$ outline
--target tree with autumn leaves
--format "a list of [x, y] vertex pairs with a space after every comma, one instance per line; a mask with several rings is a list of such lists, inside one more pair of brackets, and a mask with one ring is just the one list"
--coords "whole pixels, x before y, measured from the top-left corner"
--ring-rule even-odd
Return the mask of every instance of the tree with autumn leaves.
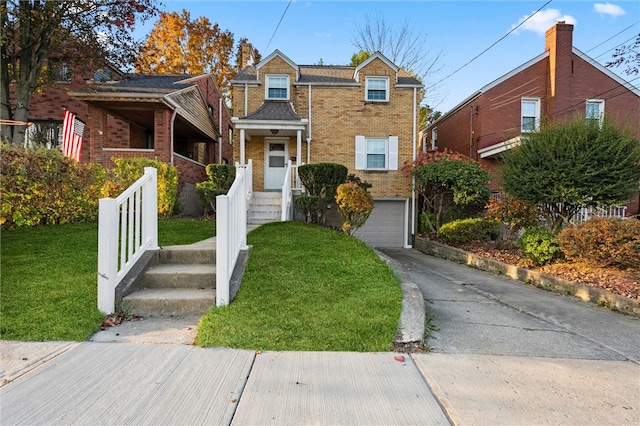
[[233, 34], [228, 30], [222, 30], [217, 23], [212, 25], [208, 18], [202, 17], [192, 20], [189, 12], [183, 9], [181, 13], [174, 12], [170, 13], [162, 12], [158, 21], [141, 48], [136, 60], [135, 66], [136, 72], [157, 74], [162, 73], [187, 74], [192, 75], [196, 74], [211, 73], [215, 76], [218, 87], [224, 90], [236, 73], [231, 60], [234, 44]]
[[[57, 59], [76, 72], [94, 70], [106, 60], [116, 65], [124, 66], [130, 64], [138, 46], [132, 34], [137, 21], [142, 22], [158, 13], [154, 0], [74, 0], [56, 1], [34, 0], [1, 0], [0, 5], [1, 40], [0, 45], [0, 119], [19, 124], [14, 126], [2, 125], [0, 138], [21, 146], [23, 142], [33, 93], [56, 82], [50, 66]], [[10, 97], [10, 84], [15, 84], [15, 97]]]

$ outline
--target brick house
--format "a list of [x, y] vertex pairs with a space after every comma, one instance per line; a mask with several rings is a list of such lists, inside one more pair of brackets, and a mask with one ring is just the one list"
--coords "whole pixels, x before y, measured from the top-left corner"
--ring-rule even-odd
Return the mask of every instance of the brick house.
[[[436, 147], [459, 152], [474, 158], [494, 174], [499, 166], [500, 154], [518, 144], [522, 135], [539, 127], [541, 119], [559, 120], [581, 116], [598, 119], [606, 113], [608, 118], [635, 129], [640, 129], [640, 90], [599, 64], [572, 45], [573, 25], [558, 22], [546, 32], [546, 40], [544, 52], [477, 91], [427, 127], [424, 147]], [[637, 197], [628, 204], [627, 215], [637, 214], [639, 201]], [[495, 179], [491, 188], [497, 192], [501, 186]]]
[[35, 124], [29, 128], [28, 137], [41, 137], [50, 139], [43, 144], [53, 148], [61, 143], [62, 111], [66, 108], [86, 123], [80, 161], [99, 163], [106, 167], [113, 167], [113, 157], [143, 157], [160, 160], [176, 166], [179, 174], [180, 203], [185, 214], [199, 214], [201, 210], [195, 191], [195, 183], [206, 180], [205, 166], [210, 163], [233, 163], [232, 130], [231, 116], [211, 74], [196, 76], [123, 74], [111, 67], [107, 66], [93, 73], [80, 75], [67, 71], [58, 74], [56, 85], [33, 95], [29, 118]]
[[422, 97], [423, 85], [378, 52], [356, 67], [341, 66], [298, 65], [277, 49], [255, 65], [251, 59], [251, 46], [247, 44], [242, 49], [241, 63], [243, 67], [232, 81], [232, 101], [235, 127], [234, 156], [243, 165], [250, 158], [253, 163], [253, 186], [255, 193], [277, 191], [282, 188], [288, 160], [294, 165], [328, 162], [341, 164], [347, 167], [349, 172], [372, 184], [370, 191], [374, 198], [374, 210], [365, 225], [355, 234], [369, 245], [408, 247], [414, 224], [414, 207], [411, 180], [401, 172], [402, 164], [415, 158], [417, 147], [419, 103]]

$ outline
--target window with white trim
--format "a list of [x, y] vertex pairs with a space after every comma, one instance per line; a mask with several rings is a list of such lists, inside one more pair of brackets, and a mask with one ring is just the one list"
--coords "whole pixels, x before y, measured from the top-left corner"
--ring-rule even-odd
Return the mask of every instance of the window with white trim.
[[540, 98], [522, 98], [521, 103], [521, 132], [525, 133], [526, 132], [537, 131], [540, 127]]
[[433, 128], [431, 133], [432, 138], [431, 143], [431, 150], [435, 150], [435, 149], [437, 145], [437, 127], [435, 128]]
[[389, 77], [366, 77], [365, 80], [366, 101], [375, 102], [389, 102]]
[[588, 99], [586, 102], [586, 118], [587, 122], [596, 122], [601, 126], [604, 116], [604, 107], [605, 101], [602, 99]]
[[289, 99], [289, 75], [266, 75], [266, 91], [265, 95], [266, 99], [271, 100], [285, 100]]
[[356, 159], [355, 170], [385, 171], [390, 170], [398, 170], [398, 136], [380, 137], [368, 137], [359, 135], [355, 137], [356, 147]]

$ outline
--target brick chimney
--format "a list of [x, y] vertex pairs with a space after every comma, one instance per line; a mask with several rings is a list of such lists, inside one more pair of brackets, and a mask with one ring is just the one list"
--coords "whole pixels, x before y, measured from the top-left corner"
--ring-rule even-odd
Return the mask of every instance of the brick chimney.
[[245, 41], [241, 46], [241, 58], [240, 63], [241, 69], [249, 65], [254, 65], [255, 60], [254, 51], [252, 44]]
[[555, 115], [561, 112], [568, 114], [568, 109], [571, 105], [571, 101], [573, 69], [572, 38], [574, 25], [560, 21], [545, 32], [545, 51], [549, 51], [549, 74], [547, 104], [546, 112], [549, 118], [558, 119], [563, 114]]

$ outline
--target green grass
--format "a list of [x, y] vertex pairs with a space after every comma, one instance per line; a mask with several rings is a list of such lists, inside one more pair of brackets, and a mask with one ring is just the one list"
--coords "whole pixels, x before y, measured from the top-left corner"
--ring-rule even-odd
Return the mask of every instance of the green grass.
[[[104, 317], [97, 308], [97, 223], [81, 223], [2, 230], [0, 237], [1, 250], [0, 255], [0, 338], [6, 340], [42, 341], [47, 340], [85, 340], [98, 329]], [[215, 235], [215, 221], [174, 220], [159, 220], [159, 245], [189, 244]]]
[[248, 244], [253, 246], [240, 289], [235, 300], [229, 306], [211, 309], [201, 320], [196, 344], [203, 346], [217, 346], [258, 350], [318, 351], [390, 351], [399, 320], [402, 296], [398, 280], [391, 269], [369, 248], [359, 241], [346, 235], [312, 225], [296, 222], [281, 222], [261, 226], [248, 235]]

